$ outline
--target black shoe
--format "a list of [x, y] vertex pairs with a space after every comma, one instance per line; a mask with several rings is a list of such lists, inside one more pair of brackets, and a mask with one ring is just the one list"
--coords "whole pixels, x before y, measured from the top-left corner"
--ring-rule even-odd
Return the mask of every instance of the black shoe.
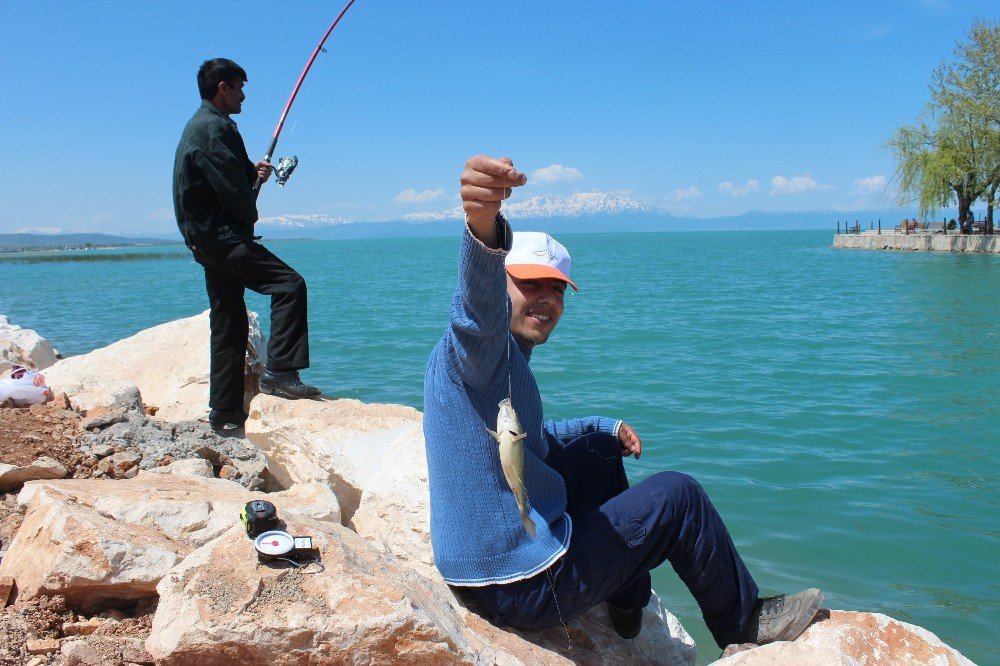
[[311, 398], [321, 395], [321, 389], [307, 385], [301, 381], [297, 370], [279, 371], [273, 371], [265, 369], [260, 376], [259, 383], [261, 392], [267, 394], [289, 399]]
[[209, 424], [214, 428], [223, 430], [232, 428], [236, 429], [244, 427], [246, 421], [249, 416], [241, 410], [226, 410], [212, 409], [208, 417]]
[[824, 596], [820, 590], [813, 588], [791, 595], [780, 595], [773, 597], [758, 598], [749, 626], [745, 629], [737, 643], [753, 643], [760, 645], [777, 641], [792, 641], [799, 637], [810, 624], [820, 609]]
[[639, 635], [642, 627], [642, 608], [634, 609], [626, 609], [620, 608], [608, 602], [607, 606], [612, 625], [618, 635], [625, 639], [633, 639]]

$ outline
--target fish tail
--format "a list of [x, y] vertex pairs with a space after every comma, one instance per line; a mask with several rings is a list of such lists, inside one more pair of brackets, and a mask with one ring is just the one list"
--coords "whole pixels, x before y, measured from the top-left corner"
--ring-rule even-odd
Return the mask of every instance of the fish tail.
[[536, 527], [532, 519], [526, 514], [522, 514], [522, 520], [525, 528], [530, 537], [534, 537], [536, 534]]

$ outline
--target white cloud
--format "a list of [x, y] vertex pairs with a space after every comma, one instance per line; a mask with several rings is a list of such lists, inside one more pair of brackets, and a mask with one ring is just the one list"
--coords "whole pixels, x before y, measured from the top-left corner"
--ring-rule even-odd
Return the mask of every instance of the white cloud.
[[171, 209], [159, 209], [148, 214], [148, 220], [153, 221], [175, 221], [174, 211]]
[[703, 194], [696, 186], [691, 186], [687, 188], [674, 190], [666, 196], [666, 200], [673, 202], [680, 202], [701, 197]]
[[34, 234], [53, 235], [62, 233], [64, 229], [56, 227], [24, 227], [26, 228], [17, 229], [14, 233]]
[[882, 175], [876, 175], [871, 177], [856, 179], [853, 181], [855, 187], [851, 194], [870, 194], [885, 191], [888, 183], [887, 178]]
[[733, 197], [737, 197], [744, 196], [759, 191], [760, 187], [759, 181], [755, 179], [750, 179], [742, 186], [737, 186], [729, 181], [724, 181], [718, 185], [718, 190], [724, 194], [727, 194]]
[[791, 178], [786, 178], [780, 175], [772, 178], [770, 195], [796, 195], [810, 192], [820, 190], [830, 189], [830, 186], [822, 185], [808, 174], [801, 176], [795, 176]]
[[396, 195], [393, 202], [410, 204], [415, 203], [425, 203], [446, 196], [442, 187], [434, 190], [428, 190], [418, 191], [413, 188], [409, 188]]
[[537, 184], [561, 182], [569, 182], [579, 180], [584, 178], [583, 174], [578, 170], [574, 168], [558, 164], [553, 164], [547, 167], [536, 169], [531, 175], [529, 181]]

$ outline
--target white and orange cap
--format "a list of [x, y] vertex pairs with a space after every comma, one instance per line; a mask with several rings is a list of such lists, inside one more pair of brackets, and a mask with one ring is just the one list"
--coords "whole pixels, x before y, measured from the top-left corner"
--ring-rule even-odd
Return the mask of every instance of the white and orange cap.
[[554, 278], [568, 283], [573, 289], [579, 291], [570, 278], [571, 258], [565, 247], [546, 233], [540, 232], [519, 232], [513, 232], [512, 247], [505, 260], [506, 270], [513, 278], [526, 279]]

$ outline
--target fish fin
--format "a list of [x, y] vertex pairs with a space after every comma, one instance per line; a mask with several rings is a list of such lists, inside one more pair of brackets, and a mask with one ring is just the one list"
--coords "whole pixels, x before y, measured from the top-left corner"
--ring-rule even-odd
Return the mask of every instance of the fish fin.
[[536, 534], [536, 527], [532, 519], [526, 514], [522, 514], [522, 520], [525, 528], [530, 537], [534, 537]]
[[499, 434], [488, 428], [486, 428], [487, 432], [496, 439], [498, 443], [501, 441]]
[[515, 442], [515, 443], [524, 439], [527, 437], [527, 433], [522, 433], [517, 435], [513, 438], [513, 442]]

